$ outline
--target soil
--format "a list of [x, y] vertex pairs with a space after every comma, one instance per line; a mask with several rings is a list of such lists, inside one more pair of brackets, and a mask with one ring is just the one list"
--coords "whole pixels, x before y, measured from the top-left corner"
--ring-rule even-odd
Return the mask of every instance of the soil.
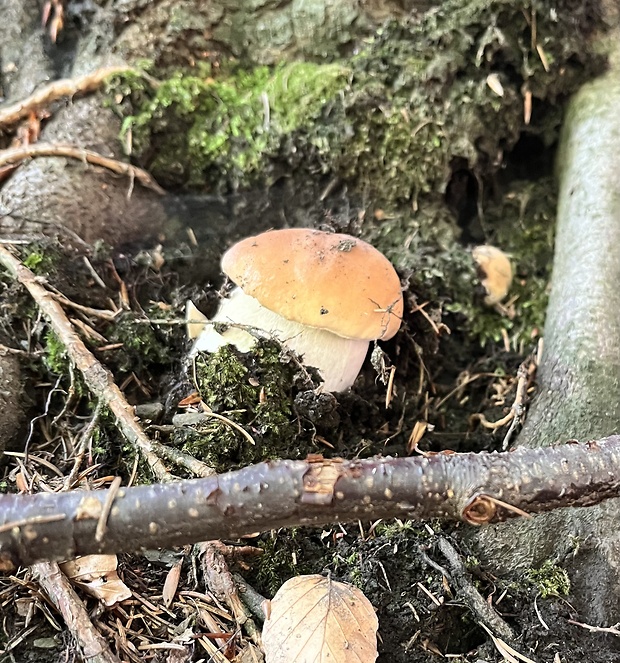
[[[570, 607], [570, 594], [541, 598], [539, 586], [529, 578], [490, 578], [459, 539], [459, 528], [446, 529], [440, 524], [378, 523], [268, 533], [248, 542], [266, 551], [260, 560], [242, 568], [256, 590], [270, 597], [287, 578], [302, 573], [326, 573], [359, 586], [377, 609], [380, 625], [380, 661], [437, 661], [442, 654], [464, 661], [503, 661], [502, 656], [447, 578], [427, 561], [446, 568], [448, 564], [436, 547], [437, 536], [448, 536], [466, 562], [472, 584], [495, 605], [517, 635], [515, 642], [521, 653], [541, 662], [585, 660], [595, 663], [615, 660], [610, 635], [593, 634], [569, 622], [580, 618]], [[53, 257], [54, 265], [45, 264], [46, 278], [80, 304], [104, 308], [107, 298], [118, 299], [120, 278], [127, 288], [131, 310], [113, 325], [85, 317], [109, 343], [124, 342], [123, 348], [95, 352], [114, 373], [132, 404], [160, 403], [158, 424], [167, 424], [192, 387], [184, 370], [187, 344], [182, 326], [149, 323], [149, 319], [181, 319], [184, 300], [191, 294], [208, 313], [216, 303], [221, 280], [217, 273], [217, 253], [236, 237], [264, 229], [292, 211], [300, 196], [288, 186], [227, 200], [171, 199], [168, 204], [178, 212], [170, 233], [159, 246], [128, 246], [125, 250], [89, 256], [92, 269], [103, 279], [105, 289], [93, 282], [91, 270], [79, 261], [62, 261], [62, 249], [56, 245], [39, 245], [37, 252]], [[503, 431], [491, 433], [467, 423], [471, 413], [484, 412], [491, 420], [502, 412], [490, 397], [502, 387], [495, 373], [484, 373], [490, 362], [502, 362], [509, 377], [526, 356], [470, 344], [457, 332], [437, 339], [420, 317], [407, 314], [407, 328], [384, 347], [388, 357], [398, 358], [394, 402], [385, 410], [385, 390], [369, 360], [351, 394], [337, 395], [325, 406], [312, 405], [291, 385], [293, 434], [277, 454], [290, 457], [305, 456], [308, 452], [349, 457], [403, 453], [421, 410], [405, 397], [419, 376], [420, 362], [414, 348], [426, 345], [424, 368], [432, 377], [437, 397], [449, 395], [459, 375], [480, 373], [485, 376], [464, 386], [446, 408], [429, 417], [435, 428], [421, 444], [424, 449], [482, 450], [500, 447]], [[52, 353], [46, 325], [37, 325], [30, 340], [33, 351], [43, 351], [45, 359], [25, 366], [30, 418], [45, 410], [44, 429], [36, 427], [28, 448], [33, 456], [48, 458], [64, 473], [71, 465], [71, 454], [63, 450], [63, 440], [76, 438], [93, 411], [78, 376], [71, 377], [61, 350]], [[91, 454], [100, 475], [130, 473], [133, 462], [112, 423], [102, 419]], [[155, 600], [169, 568], [150, 564], [140, 557], [124, 556], [121, 568], [129, 583], [137, 578], [143, 595]], [[33, 623], [39, 625], [31, 637], [11, 651], [15, 661], [40, 660], [57, 660], [65, 645], [56, 637], [40, 641], [55, 646], [43, 651], [34, 639], [48, 637], [40, 612]], [[342, 196], [303, 208], [305, 216], [326, 222], [324, 210], [332, 205], [330, 223], [340, 231], [359, 218], [355, 206]], [[14, 317], [31, 304], [4, 276], [5, 300]], [[241, 462], [237, 452], [226, 457], [221, 428], [214, 433], [224, 467]], [[12, 600], [6, 613], [8, 633], [18, 632], [23, 623]], [[189, 219], [202, 251], [181, 240]], [[192, 589], [191, 564], [186, 562], [179, 589]], [[32, 584], [13, 588], [15, 599], [31, 596]], [[54, 480], [40, 467], [37, 479], [53, 486]], [[260, 438], [262, 452], [269, 453], [269, 432]], [[113, 609], [98, 617], [105, 623], [117, 618]], [[219, 223], [234, 208], [235, 224]], [[207, 223], [195, 224], [197, 208], [206, 216]], [[166, 442], [176, 439], [160, 432], [146, 429]], [[336, 206], [349, 211], [334, 223]], [[514, 394], [512, 382], [504, 395], [508, 404]], [[11, 591], [11, 579], [0, 580], [5, 592]], [[182, 611], [169, 619], [178, 624]], [[90, 339], [93, 349], [104, 342]], [[6, 343], [25, 339], [21, 333]], [[158, 256], [165, 260], [161, 267], [154, 261]], [[251, 371], [253, 358], [244, 358]], [[139, 342], [127, 342], [132, 334]]]

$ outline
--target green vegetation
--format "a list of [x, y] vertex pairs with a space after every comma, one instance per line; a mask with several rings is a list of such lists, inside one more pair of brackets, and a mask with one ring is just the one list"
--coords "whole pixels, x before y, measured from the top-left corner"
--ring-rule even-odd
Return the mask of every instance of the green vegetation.
[[[157, 145], [157, 154], [149, 166], [157, 177], [197, 187], [223, 190], [278, 175], [276, 162], [318, 173], [329, 173], [352, 184], [369, 195], [388, 202], [414, 202], [426, 194], [442, 195], [454, 158], [464, 159], [468, 167], [485, 178], [501, 165], [497, 157], [514, 145], [523, 130], [540, 135], [547, 146], [556, 140], [562, 113], [556, 98], [569, 94], [588, 73], [601, 67], [601, 60], [583, 52], [584, 33], [592, 28], [587, 15], [578, 11], [536, 11], [525, 0], [475, 0], [468, 3], [452, 0], [408, 22], [390, 21], [354, 57], [331, 63], [293, 62], [270, 68], [226, 63], [216, 71], [202, 64], [189, 71], [172, 71], [154, 91], [133, 73], [111, 82], [117, 98], [130, 95], [134, 109], [125, 117], [124, 130], [131, 128], [135, 151], [145, 154], [149, 145]], [[528, 126], [524, 120], [524, 90], [531, 92], [537, 106]], [[532, 38], [531, 23], [536, 13], [537, 41]], [[489, 84], [489, 76], [501, 86]]]
[[[140, 153], [153, 143], [158, 144], [158, 154], [150, 167], [155, 176], [166, 183], [173, 176], [183, 179], [188, 186], [203, 188], [206, 181], [222, 179], [229, 186], [251, 183], [264, 169], [267, 158], [276, 157], [287, 136], [315, 121], [326, 103], [344, 88], [349, 74], [345, 65], [298, 62], [274, 67], [232, 68], [228, 76], [212, 77], [212, 72], [206, 65], [197, 72], [175, 72], [149, 96], [143, 82], [136, 83], [142, 101], [136, 113], [125, 118], [123, 132], [131, 130], [135, 149]], [[136, 88], [135, 73], [123, 77], [122, 82], [112, 82], [113, 90]]]
[[561, 567], [551, 560], [546, 560], [539, 569], [530, 569], [526, 572], [526, 576], [529, 581], [536, 586], [543, 599], [552, 596], [568, 595], [570, 588], [570, 581], [567, 572]]
[[145, 311], [146, 317], [140, 316], [130, 311], [124, 312], [115, 319], [105, 337], [112, 343], [122, 343], [122, 347], [115, 352], [114, 357], [118, 370], [125, 372], [136, 372], [155, 367], [169, 366], [173, 360], [173, 341], [172, 336], [176, 331], [173, 326], [151, 324], [150, 319], [175, 319], [175, 313], [172, 309], [164, 310], [152, 303]]
[[298, 553], [308, 545], [306, 537], [308, 529], [293, 528], [286, 531], [285, 535], [263, 535], [259, 544], [264, 553], [259, 559], [255, 567], [255, 571], [259, 587], [273, 596], [284, 582], [294, 576], [312, 572], [303, 560], [298, 559]]
[[[459, 327], [482, 343], [499, 340], [504, 332], [516, 342], [528, 343], [542, 324], [546, 300], [555, 191], [550, 179], [539, 185], [504, 178], [498, 197], [497, 178], [509, 152], [523, 135], [534, 136], [546, 150], [557, 141], [564, 100], [585, 79], [601, 69], [603, 60], [583, 48], [589, 33], [596, 27], [586, 11], [567, 0], [553, 12], [523, 0], [451, 0], [408, 21], [389, 21], [354, 56], [335, 62], [289, 62], [272, 68], [228, 61], [215, 70], [203, 64], [186, 71], [156, 72], [163, 81], [155, 90], [133, 73], [113, 80], [115, 99], [124, 98], [124, 131], [131, 129], [134, 150], [163, 185], [221, 192], [257, 184], [268, 185], [283, 174], [326, 176], [345, 183], [388, 214], [380, 222], [364, 224], [363, 233], [406, 273], [413, 271], [412, 289], [444, 311], [456, 314]], [[487, 242], [496, 243], [514, 257], [517, 273], [512, 294], [516, 296], [514, 318], [503, 317], [471, 299], [478, 282], [470, 255], [462, 243], [455, 210], [446, 203], [445, 191], [455, 169], [467, 170], [479, 185], [479, 202]], [[526, 98], [531, 100], [532, 115], [525, 119]]]
[[44, 337], [44, 344], [45, 350], [44, 361], [49, 371], [58, 376], [65, 376], [69, 374], [70, 368], [70, 361], [65, 346], [53, 330], [48, 329]]
[[23, 260], [24, 265], [36, 274], [45, 276], [50, 274], [54, 269], [55, 260], [59, 257], [52, 255], [53, 249], [50, 247], [39, 247], [35, 246]]
[[200, 353], [195, 360], [196, 385], [203, 401], [215, 412], [244, 428], [254, 441], [254, 445], [232, 424], [219, 418], [210, 418], [192, 428], [184, 427], [177, 435], [185, 450], [221, 471], [267, 459], [303, 457], [314, 448], [298, 438], [299, 428], [293, 410], [294, 385], [299, 371], [298, 365], [273, 341], [260, 341], [252, 352], [241, 354], [233, 346], [225, 346], [214, 354]]

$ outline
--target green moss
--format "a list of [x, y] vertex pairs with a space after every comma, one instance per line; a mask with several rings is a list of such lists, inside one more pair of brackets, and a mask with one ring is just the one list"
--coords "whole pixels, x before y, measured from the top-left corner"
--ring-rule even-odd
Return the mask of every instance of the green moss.
[[[114, 90], [115, 100], [130, 95], [135, 110], [124, 121], [124, 131], [131, 129], [135, 150], [144, 154], [153, 146], [158, 153], [148, 167], [164, 182], [172, 179], [201, 189], [208, 180], [219, 189], [251, 183], [259, 177], [269, 180], [275, 162], [332, 174], [382, 201], [417, 201], [420, 196], [443, 194], [453, 159], [460, 158], [483, 177], [499, 168], [498, 156], [514, 145], [522, 130], [541, 135], [546, 145], [556, 141], [562, 110], [556, 99], [574, 92], [579, 82], [601, 68], [602, 59], [586, 52], [583, 45], [591, 26], [588, 15], [566, 0], [553, 16], [548, 10], [536, 12], [538, 42], [533, 44], [531, 29], [532, 3], [521, 0], [470, 1], [450, 0], [409, 21], [391, 21], [366, 42], [361, 52], [345, 61], [329, 63], [293, 62], [270, 68], [225, 64], [217, 73], [201, 65], [189, 71], [171, 73], [155, 90], [149, 90], [144, 80], [132, 73], [117, 78]], [[528, 126], [523, 117], [523, 92], [530, 90], [537, 108]], [[491, 74], [500, 81], [503, 93], [499, 94], [486, 82]]]
[[531, 345], [533, 338], [541, 332], [544, 321], [553, 253], [555, 219], [556, 189], [552, 178], [546, 177], [535, 182], [513, 181], [502, 196], [484, 205], [485, 227], [489, 228], [488, 242], [500, 247], [510, 255], [515, 275], [507, 300], [512, 301], [514, 316], [510, 318], [485, 305], [477, 272], [470, 250], [460, 241], [460, 232], [450, 212], [441, 204], [428, 204], [415, 215], [405, 212], [396, 212], [381, 223], [366, 229], [365, 238], [377, 247], [404, 273], [409, 273], [412, 289], [424, 301], [429, 300], [444, 311], [453, 314], [453, 322], [445, 320], [481, 344], [500, 341], [504, 331], [517, 344]]
[[530, 569], [526, 572], [526, 576], [530, 582], [536, 586], [543, 599], [552, 596], [568, 595], [570, 588], [570, 581], [566, 571], [551, 560], [546, 560], [539, 569]]
[[259, 587], [267, 590], [273, 595], [287, 579], [310, 571], [303, 564], [299, 565], [298, 560], [300, 548], [303, 548], [305, 542], [303, 537], [304, 531], [297, 528], [287, 529], [283, 534], [263, 537], [259, 544], [264, 553], [259, 559], [255, 570]]
[[336, 552], [333, 556], [331, 564], [335, 572], [340, 576], [345, 576], [350, 583], [362, 589], [364, 588], [364, 579], [361, 555], [360, 551], [354, 551], [344, 557]]
[[44, 357], [44, 361], [49, 371], [58, 376], [69, 375], [70, 369], [70, 361], [65, 346], [53, 330], [49, 329], [44, 336], [44, 346], [45, 352]]
[[150, 322], [150, 318], [174, 320], [175, 316], [174, 311], [162, 309], [153, 304], [145, 309], [146, 317], [137, 315], [133, 312], [127, 311], [118, 316], [106, 332], [106, 337], [110, 343], [122, 343], [122, 347], [114, 352], [114, 361], [118, 370], [125, 372], [139, 372], [146, 368], [157, 367], [158, 371], [163, 367], [170, 365], [173, 360], [172, 345], [173, 341], [171, 337], [175, 332], [175, 327], [163, 325], [154, 325]]
[[116, 95], [126, 93], [130, 88], [138, 112], [125, 118], [123, 132], [131, 130], [135, 149], [144, 152], [150, 144], [158, 144], [158, 155], [150, 167], [157, 178], [168, 180], [170, 168], [185, 179], [189, 185], [202, 187], [207, 176], [222, 179], [231, 186], [242, 181], [248, 183], [263, 167], [267, 157], [276, 155], [286, 136], [317, 118], [326, 102], [346, 85], [348, 70], [342, 65], [299, 62], [279, 66], [273, 69], [262, 67], [251, 69], [236, 68], [226, 76], [212, 77], [208, 68], [190, 75], [185, 72], [175, 72], [146, 99], [143, 82], [138, 85], [138, 99], [133, 91], [136, 81], [134, 76], [121, 78], [114, 90]]
[[422, 528], [418, 524], [408, 520], [402, 521], [397, 519], [393, 521], [381, 521], [374, 529], [374, 534], [378, 537], [383, 537], [389, 540], [404, 533], [411, 533], [422, 534]]
[[38, 275], [48, 275], [54, 271], [55, 257], [51, 255], [50, 251], [35, 247], [23, 260], [24, 265], [30, 269], [34, 273]]
[[275, 342], [261, 341], [252, 352], [243, 354], [230, 346], [225, 346], [214, 354], [200, 353], [195, 360], [196, 385], [203, 400], [211, 409], [243, 428], [255, 441], [254, 445], [230, 423], [214, 418], [191, 428], [182, 428], [177, 441], [182, 443], [186, 451], [204, 460], [221, 471], [228, 470], [237, 465], [243, 465], [273, 458], [305, 456], [311, 448], [297, 437], [298, 427], [293, 408], [294, 383], [299, 369]]

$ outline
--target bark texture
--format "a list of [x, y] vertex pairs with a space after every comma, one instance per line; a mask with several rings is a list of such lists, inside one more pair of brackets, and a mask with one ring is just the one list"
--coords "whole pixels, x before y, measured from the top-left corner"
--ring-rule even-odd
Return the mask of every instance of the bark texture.
[[[514, 452], [486, 454], [444, 454], [412, 458], [378, 458], [356, 461], [316, 457], [301, 461], [266, 462], [210, 478], [122, 489], [112, 496], [108, 491], [75, 491], [26, 495], [0, 495], [0, 570], [45, 559], [58, 560], [93, 553], [131, 552], [157, 546], [168, 547], [212, 539], [237, 538], [250, 533], [286, 527], [389, 518], [421, 520], [440, 518], [482, 524], [569, 505], [587, 506], [618, 494], [620, 487], [620, 437], [616, 436], [595, 443], [582, 445], [570, 444], [552, 449], [521, 449]], [[103, 523], [104, 536], [98, 536]], [[105, 507], [111, 499], [109, 514]]]
[[[36, 158], [17, 169], [0, 193], [0, 229], [4, 236], [32, 239], [44, 235], [58, 235], [73, 242], [91, 244], [100, 238], [112, 245], [155, 236], [163, 227], [165, 219], [162, 203], [159, 196], [105, 170], [57, 157]], [[72, 65], [60, 67], [47, 56], [49, 47], [38, 23], [32, 23], [7, 0], [7, 10], [14, 14], [20, 28], [17, 35], [15, 26], [1, 28], [0, 35], [7, 40], [2, 50], [2, 58], [9, 58], [15, 71], [8, 87], [9, 101], [17, 101], [29, 94], [40, 84], [56, 78], [81, 74], [107, 64], [123, 64], [122, 59], [111, 50], [114, 38], [113, 17], [107, 9], [101, 8], [93, 22], [93, 30], [79, 40], [75, 52], [68, 54]], [[54, 104], [52, 117], [43, 129], [41, 140], [52, 143], [61, 143], [94, 150], [105, 156], [123, 159], [119, 137], [120, 119], [95, 96]]]
[[[617, 118], [620, 101], [620, 69], [615, 65], [607, 75], [585, 86], [572, 102], [566, 121], [558, 162], [560, 185], [556, 242], [551, 292], [545, 328], [545, 347], [538, 375], [538, 393], [518, 442], [523, 446], [542, 447], [573, 438], [583, 442], [620, 430], [620, 213], [620, 123]], [[549, 557], [565, 564], [571, 576], [572, 590], [583, 619], [600, 624], [615, 624], [620, 606], [620, 535], [617, 525], [620, 512], [620, 500], [611, 500], [603, 505], [582, 511], [565, 509], [534, 520], [495, 526], [479, 534], [477, 542], [481, 556], [493, 568], [506, 572], [539, 565]]]

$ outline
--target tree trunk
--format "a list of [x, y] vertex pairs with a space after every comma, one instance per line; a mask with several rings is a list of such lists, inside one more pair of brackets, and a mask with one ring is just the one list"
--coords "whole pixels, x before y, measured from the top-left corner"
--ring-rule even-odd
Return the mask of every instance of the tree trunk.
[[[545, 343], [538, 375], [538, 391], [517, 444], [528, 446], [546, 446], [571, 439], [586, 441], [620, 430], [620, 227], [620, 125], [618, 114], [620, 103], [620, 70], [616, 64], [605, 76], [585, 86], [572, 101], [566, 120], [558, 161], [560, 184], [557, 229], [552, 285], [545, 329]], [[617, 524], [620, 511], [620, 500], [613, 500], [599, 506], [583, 510], [564, 509], [529, 520], [503, 524], [480, 531], [475, 536], [481, 557], [493, 568], [506, 572], [539, 565], [548, 558], [558, 560], [568, 568], [572, 583], [572, 592], [583, 619], [608, 625], [616, 622], [620, 603], [620, 535]]]

